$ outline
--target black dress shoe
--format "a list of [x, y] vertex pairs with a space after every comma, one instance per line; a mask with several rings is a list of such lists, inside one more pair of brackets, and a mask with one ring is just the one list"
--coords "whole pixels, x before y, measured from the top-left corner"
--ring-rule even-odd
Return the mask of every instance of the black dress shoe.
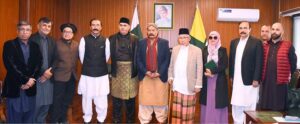
[[115, 120], [114, 119], [112, 123], [114, 124], [118, 124], [122, 122], [121, 121]]
[[132, 120], [127, 120], [126, 123], [129, 124], [136, 123]]

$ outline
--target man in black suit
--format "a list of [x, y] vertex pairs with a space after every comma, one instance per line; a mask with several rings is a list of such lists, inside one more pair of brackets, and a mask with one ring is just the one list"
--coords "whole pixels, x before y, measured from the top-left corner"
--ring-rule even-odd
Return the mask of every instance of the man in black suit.
[[241, 22], [239, 25], [239, 30], [240, 38], [235, 39], [231, 41], [230, 49], [229, 68], [230, 79], [233, 81], [233, 87], [231, 103], [232, 105], [232, 114], [234, 123], [243, 123], [245, 116], [243, 111], [248, 110], [256, 110], [256, 105], [258, 98], [259, 82], [261, 78], [262, 60], [263, 53], [262, 42], [258, 39], [250, 35], [251, 27], [249, 22]]
[[32, 27], [28, 22], [24, 21], [20, 21], [17, 27], [18, 31], [17, 32], [18, 35], [16, 39], [5, 42], [3, 50], [3, 59], [4, 63], [7, 73], [5, 78], [3, 90], [2, 95], [7, 98], [6, 102], [7, 114], [7, 123], [33, 123], [33, 119], [35, 104], [36, 86], [35, 82], [38, 76], [38, 73], [40, 70], [42, 62], [42, 57], [38, 45], [28, 40], [32, 32]]

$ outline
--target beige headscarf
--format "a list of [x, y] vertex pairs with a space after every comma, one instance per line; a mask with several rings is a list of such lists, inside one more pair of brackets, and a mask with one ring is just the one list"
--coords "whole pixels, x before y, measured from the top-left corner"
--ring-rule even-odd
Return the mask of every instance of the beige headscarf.
[[218, 50], [221, 46], [221, 39], [220, 35], [217, 31], [214, 31], [210, 32], [209, 36], [216, 36], [218, 37], [218, 41], [217, 41], [216, 45], [211, 45], [208, 41], [208, 56], [207, 61], [214, 60], [217, 64], [218, 62]]

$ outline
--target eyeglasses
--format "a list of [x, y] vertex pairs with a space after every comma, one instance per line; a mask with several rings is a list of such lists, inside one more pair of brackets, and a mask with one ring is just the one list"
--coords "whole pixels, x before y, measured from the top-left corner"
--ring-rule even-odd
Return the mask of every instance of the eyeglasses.
[[18, 28], [19, 32], [31, 32], [33, 30], [29, 28], [19, 28], [19, 30]]
[[211, 37], [213, 36], [209, 36], [209, 39], [212, 40], [212, 39], [217, 40], [219, 38], [217, 36]]

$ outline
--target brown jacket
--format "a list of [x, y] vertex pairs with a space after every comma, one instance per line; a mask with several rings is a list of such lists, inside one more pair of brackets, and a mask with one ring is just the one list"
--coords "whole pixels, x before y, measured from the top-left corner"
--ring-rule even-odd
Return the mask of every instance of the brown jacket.
[[72, 73], [76, 80], [77, 79], [76, 74], [76, 67], [78, 56], [78, 46], [79, 44], [75, 41], [70, 42], [72, 43], [66, 43], [68, 42], [62, 39], [61, 39], [55, 44], [57, 45], [57, 49], [55, 52], [55, 58], [53, 68], [52, 68], [54, 80], [56, 81], [67, 82], [71, 77], [71, 75]]
[[[188, 89], [190, 93], [194, 93], [195, 86], [202, 86], [203, 65], [202, 54], [202, 53], [201, 49], [195, 46], [190, 44], [189, 46], [188, 55], [187, 69]], [[170, 64], [169, 67], [168, 71], [168, 75], [169, 79], [172, 78], [174, 78], [174, 68], [177, 57], [180, 49], [180, 45], [176, 45], [178, 46], [173, 47]]]

